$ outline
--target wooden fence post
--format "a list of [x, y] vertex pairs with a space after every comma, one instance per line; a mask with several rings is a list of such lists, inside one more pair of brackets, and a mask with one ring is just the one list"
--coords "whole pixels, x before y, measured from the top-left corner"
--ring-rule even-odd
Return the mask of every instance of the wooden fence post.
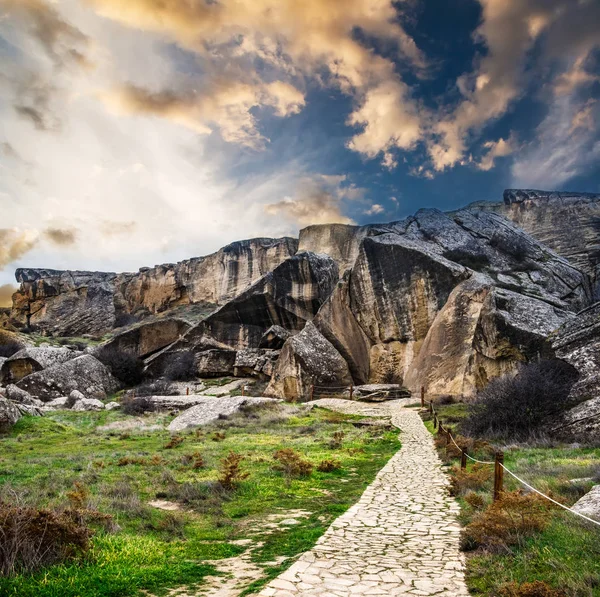
[[245, 385], [242, 385], [241, 388], [241, 396], [244, 397], [245, 395]]
[[425, 390], [424, 386], [421, 386], [421, 408], [424, 408], [425, 406]]
[[314, 383], [312, 386], [311, 384], [310, 400], [313, 401], [314, 399]]
[[433, 418], [434, 424], [434, 430], [437, 429], [438, 425], [438, 422], [437, 413], [434, 413], [434, 420]]
[[353, 398], [353, 385], [351, 385], [349, 391], [349, 399], [352, 400]]
[[495, 460], [494, 467], [495, 465], [494, 476], [494, 489], [493, 500], [496, 501], [499, 499], [501, 494], [503, 490], [503, 474], [504, 452], [497, 452], [495, 456]]
[[186, 395], [189, 396], [189, 387], [186, 387]]
[[461, 449], [461, 463], [460, 467], [462, 471], [466, 469], [467, 459], [467, 448], [465, 447]]

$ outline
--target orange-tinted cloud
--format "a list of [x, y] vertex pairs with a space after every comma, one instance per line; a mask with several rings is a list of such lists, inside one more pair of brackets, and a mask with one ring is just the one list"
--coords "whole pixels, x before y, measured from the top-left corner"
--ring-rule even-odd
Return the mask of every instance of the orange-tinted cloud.
[[39, 238], [38, 232], [34, 230], [22, 230], [18, 228], [0, 229], [0, 270], [4, 269], [6, 265], [20, 258], [34, 248], [38, 242]]
[[17, 290], [17, 288], [11, 284], [0, 285], [0, 308], [4, 308], [12, 306], [12, 296]]
[[44, 230], [44, 236], [52, 243], [62, 247], [66, 247], [75, 244], [77, 237], [77, 231], [73, 228], [66, 228], [64, 229], [51, 227]]

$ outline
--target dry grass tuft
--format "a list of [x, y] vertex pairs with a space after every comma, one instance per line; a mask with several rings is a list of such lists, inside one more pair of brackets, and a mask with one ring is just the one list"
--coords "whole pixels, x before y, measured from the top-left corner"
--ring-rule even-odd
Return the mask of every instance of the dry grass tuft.
[[538, 581], [533, 581], [535, 582], [521, 584], [511, 583], [500, 590], [500, 597], [567, 597], [567, 593], [561, 590], [554, 589], [544, 582]]
[[488, 465], [474, 464], [471, 469], [464, 470], [456, 469], [450, 474], [450, 494], [456, 497], [465, 495], [469, 491], [480, 489], [483, 485], [490, 481], [493, 475], [493, 468]]
[[316, 467], [317, 471], [322, 472], [331, 472], [342, 468], [341, 461], [334, 459], [324, 459]]

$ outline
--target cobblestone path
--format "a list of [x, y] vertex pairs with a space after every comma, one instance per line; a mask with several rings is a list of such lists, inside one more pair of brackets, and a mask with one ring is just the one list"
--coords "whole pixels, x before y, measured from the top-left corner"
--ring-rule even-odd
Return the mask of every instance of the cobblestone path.
[[392, 411], [392, 421], [401, 431], [402, 447], [383, 468], [355, 505], [333, 523], [311, 551], [305, 553], [285, 572], [268, 584], [258, 595], [283, 597], [316, 595], [329, 596], [385, 595], [391, 597], [408, 595], [458, 597], [469, 596], [464, 581], [464, 562], [459, 550], [458, 504], [447, 493], [448, 481], [435, 450], [432, 437], [426, 429], [417, 412], [397, 406]]

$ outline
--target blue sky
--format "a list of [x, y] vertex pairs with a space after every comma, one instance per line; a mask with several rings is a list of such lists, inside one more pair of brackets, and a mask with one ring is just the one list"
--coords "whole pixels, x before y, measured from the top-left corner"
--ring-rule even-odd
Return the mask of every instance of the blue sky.
[[12, 289], [14, 269], [21, 266], [122, 271], [209, 253], [234, 240], [258, 236], [294, 235], [307, 224], [333, 222], [362, 223], [400, 219], [423, 207], [454, 208], [479, 200], [501, 200], [504, 187], [600, 191], [600, 3], [595, 0], [221, 0], [59, 0], [0, 0], [0, 206], [3, 214], [0, 235], [0, 304]]

